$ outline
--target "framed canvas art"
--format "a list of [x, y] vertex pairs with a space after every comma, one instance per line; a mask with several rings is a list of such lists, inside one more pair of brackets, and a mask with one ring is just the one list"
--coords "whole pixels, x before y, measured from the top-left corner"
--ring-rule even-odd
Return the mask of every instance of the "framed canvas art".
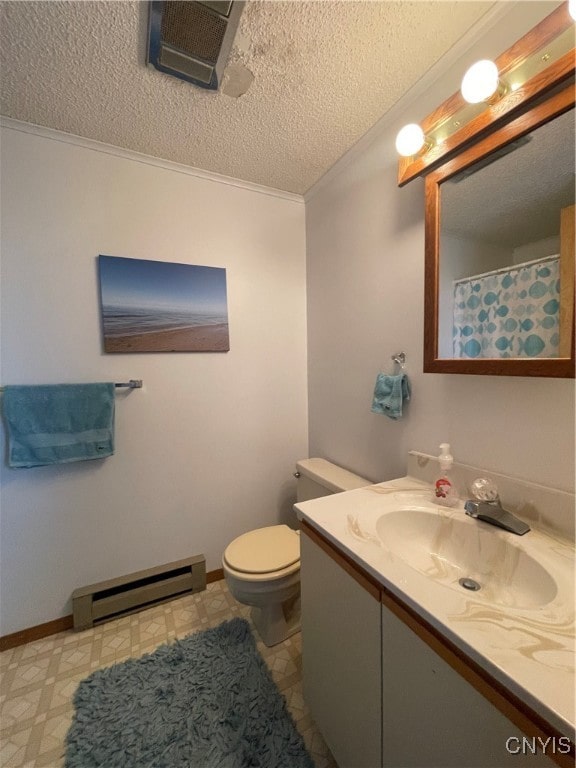
[[220, 268], [100, 255], [98, 259], [102, 323], [105, 352], [117, 353], [136, 352], [223, 352], [229, 350], [226, 274], [226, 269]]

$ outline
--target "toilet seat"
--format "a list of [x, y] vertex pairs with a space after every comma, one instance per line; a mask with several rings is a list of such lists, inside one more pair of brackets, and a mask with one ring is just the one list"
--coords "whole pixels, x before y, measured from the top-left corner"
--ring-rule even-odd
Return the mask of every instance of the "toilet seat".
[[299, 534], [285, 525], [276, 525], [253, 530], [241, 535], [229, 544], [224, 553], [224, 561], [229, 568], [245, 578], [249, 575], [262, 578], [269, 578], [271, 574], [278, 576], [288, 574], [298, 570], [300, 558]]

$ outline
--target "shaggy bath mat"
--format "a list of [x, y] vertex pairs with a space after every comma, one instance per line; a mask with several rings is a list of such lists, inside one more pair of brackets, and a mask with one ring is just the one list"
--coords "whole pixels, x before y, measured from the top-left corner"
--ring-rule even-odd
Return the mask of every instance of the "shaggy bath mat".
[[153, 653], [97, 671], [81, 682], [74, 697], [76, 712], [67, 736], [65, 768], [313, 768], [313, 763], [287, 710], [285, 702], [258, 651], [248, 624], [244, 619], [236, 618], [217, 627], [191, 635], [183, 640], [162, 646]]

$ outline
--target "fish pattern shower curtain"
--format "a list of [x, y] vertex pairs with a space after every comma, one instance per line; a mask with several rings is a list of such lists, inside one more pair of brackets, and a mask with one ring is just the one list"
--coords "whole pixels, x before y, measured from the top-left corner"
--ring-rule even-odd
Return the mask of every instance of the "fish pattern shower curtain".
[[453, 347], [454, 357], [467, 359], [488, 358], [558, 357], [559, 345], [559, 314], [560, 302], [559, 255], [517, 265], [505, 270], [497, 270], [454, 282], [454, 306]]

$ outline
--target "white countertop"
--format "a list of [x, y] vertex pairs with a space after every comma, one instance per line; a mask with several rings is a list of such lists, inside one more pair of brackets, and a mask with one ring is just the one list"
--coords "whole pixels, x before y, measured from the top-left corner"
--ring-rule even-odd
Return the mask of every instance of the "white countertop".
[[[466, 516], [461, 501], [455, 508], [445, 508], [431, 502], [431, 486], [409, 476], [360, 489], [299, 503], [295, 506], [299, 519], [304, 519], [386, 588], [413, 609], [489, 673], [563, 734], [574, 740], [575, 713], [574, 622], [574, 548], [570, 542], [533, 529], [524, 536], [517, 536]], [[489, 570], [483, 574], [460, 572], [459, 576], [472, 576], [483, 584], [479, 592], [469, 592], [459, 585], [453, 568], [434, 567], [425, 572], [414, 567], [413, 549], [410, 566], [400, 552], [403, 541], [387, 542], [377, 532], [377, 523], [383, 516], [399, 510], [419, 510], [427, 515], [440, 515], [443, 519], [440, 533], [432, 544], [441, 555], [448, 538], [457, 535], [454, 526], [462, 533], [481, 563], [488, 541], [490, 551], [512, 545], [513, 557], [502, 567], [498, 587], [491, 588]], [[501, 588], [506, 579], [517, 577], [524, 554], [543, 567], [552, 579], [557, 593], [531, 599], [530, 591], [519, 596], [514, 589]]]

